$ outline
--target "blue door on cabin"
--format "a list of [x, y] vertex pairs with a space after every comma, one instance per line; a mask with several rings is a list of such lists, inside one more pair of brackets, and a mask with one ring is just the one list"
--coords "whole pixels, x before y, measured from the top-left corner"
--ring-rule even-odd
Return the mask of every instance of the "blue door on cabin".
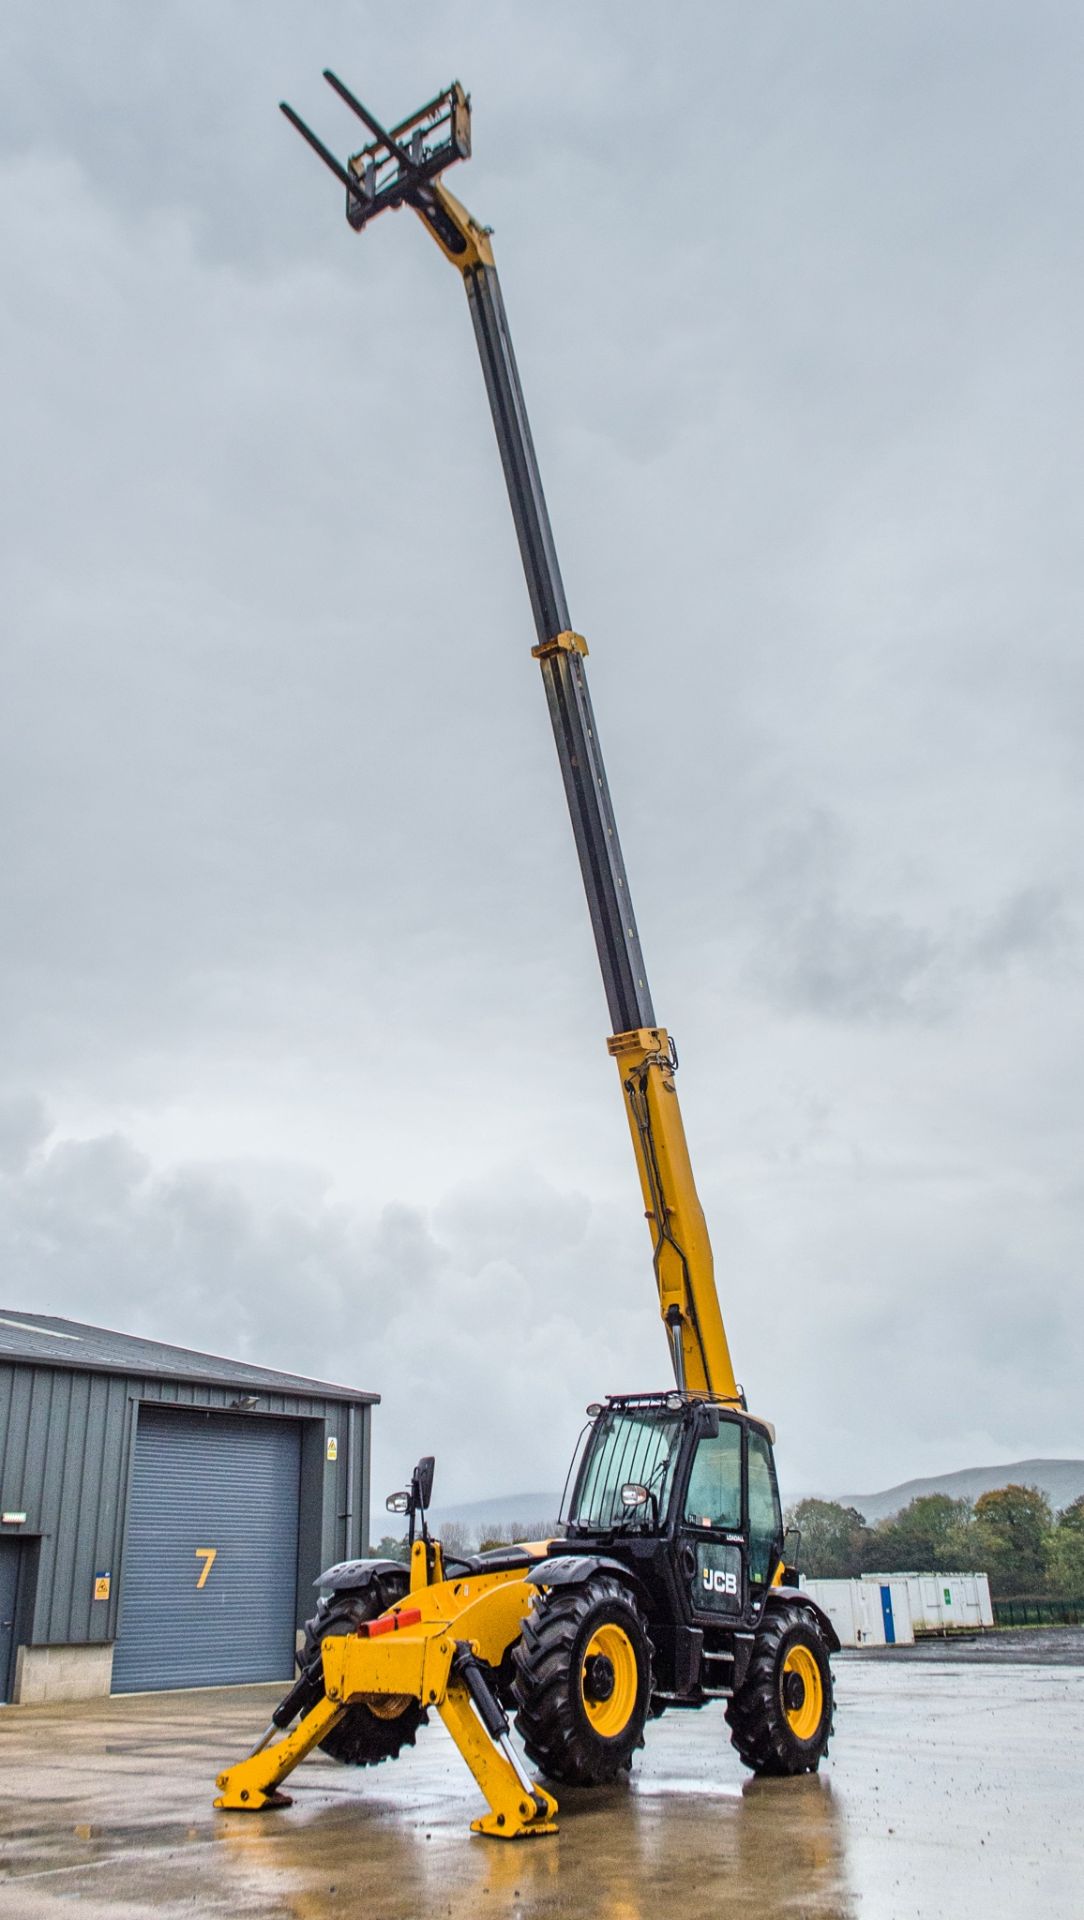
[[891, 1591], [889, 1585], [881, 1584], [880, 1589], [881, 1602], [886, 1644], [895, 1644], [894, 1622]]

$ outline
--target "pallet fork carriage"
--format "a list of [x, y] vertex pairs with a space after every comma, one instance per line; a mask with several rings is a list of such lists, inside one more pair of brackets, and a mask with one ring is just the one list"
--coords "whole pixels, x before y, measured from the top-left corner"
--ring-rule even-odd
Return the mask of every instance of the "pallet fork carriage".
[[610, 1015], [609, 1051], [617, 1064], [651, 1237], [654, 1273], [676, 1386], [661, 1393], [614, 1396], [588, 1409], [593, 1424], [575, 1477], [566, 1537], [451, 1562], [425, 1527], [433, 1460], [425, 1459], [391, 1509], [409, 1514], [411, 1565], [359, 1560], [328, 1570], [319, 1584], [331, 1590], [308, 1625], [301, 1674], [252, 1755], [218, 1775], [218, 1807], [246, 1812], [288, 1803], [279, 1785], [314, 1745], [361, 1766], [398, 1755], [432, 1708], [440, 1714], [490, 1805], [473, 1829], [504, 1839], [555, 1831], [556, 1801], [529, 1776], [511, 1743], [505, 1707], [513, 1704], [528, 1755], [548, 1778], [593, 1785], [629, 1766], [649, 1715], [722, 1699], [738, 1753], [757, 1772], [789, 1774], [816, 1769], [832, 1728], [832, 1687], [827, 1655], [839, 1646], [828, 1619], [801, 1594], [786, 1560], [769, 1425], [749, 1414], [733, 1370], [715, 1284], [709, 1235], [697, 1194], [676, 1091], [677, 1050], [655, 1017], [586, 679], [587, 642], [572, 628], [489, 237], [439, 177], [470, 152], [470, 102], [458, 82], [389, 132], [332, 72], [325, 80], [365, 127], [371, 141], [344, 166], [285, 102], [281, 110], [345, 188], [347, 221], [358, 232], [381, 211], [405, 205], [415, 212], [464, 282], [529, 591], [542, 676]]

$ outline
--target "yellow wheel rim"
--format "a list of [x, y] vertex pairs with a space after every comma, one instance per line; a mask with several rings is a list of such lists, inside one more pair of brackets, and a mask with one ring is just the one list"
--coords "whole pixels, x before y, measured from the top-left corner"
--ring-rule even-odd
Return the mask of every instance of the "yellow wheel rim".
[[639, 1690], [639, 1668], [635, 1649], [627, 1633], [616, 1623], [606, 1623], [597, 1629], [585, 1649], [581, 1677], [581, 1692], [585, 1710], [594, 1731], [604, 1738], [612, 1738], [622, 1733], [634, 1714]]
[[[784, 1708], [790, 1729], [797, 1739], [807, 1741], [815, 1736], [820, 1726], [824, 1708], [824, 1690], [820, 1670], [812, 1651], [804, 1645], [796, 1644], [788, 1651], [783, 1664], [783, 1688]], [[795, 1704], [787, 1705], [788, 1695], [794, 1698]]]

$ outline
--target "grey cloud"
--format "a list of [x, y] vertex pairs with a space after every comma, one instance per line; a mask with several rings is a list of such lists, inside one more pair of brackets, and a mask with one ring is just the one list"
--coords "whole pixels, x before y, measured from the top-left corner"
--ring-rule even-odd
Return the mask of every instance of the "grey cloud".
[[[597, 1367], [614, 1382], [642, 1369], [643, 1314], [625, 1315], [598, 1248], [598, 1225], [582, 1195], [560, 1193], [520, 1166], [443, 1198], [433, 1214], [414, 1204], [388, 1203], [369, 1215], [319, 1194], [275, 1200], [258, 1170], [186, 1165], [160, 1172], [121, 1135], [61, 1138], [0, 1177], [0, 1253], [9, 1303], [58, 1313], [379, 1391], [385, 1397], [376, 1428], [378, 1474], [395, 1478], [412, 1455], [432, 1444], [442, 1455], [442, 1488], [452, 1498], [498, 1479], [512, 1493], [526, 1479], [544, 1485], [560, 1480], [588, 1398], [600, 1390]], [[519, 1415], [542, 1378], [547, 1380], [548, 1417], [529, 1433], [518, 1432]], [[592, 1276], [592, 1311], [609, 1317], [611, 1335], [584, 1340], [582, 1305], [584, 1274]]]
[[[522, 1407], [544, 1379], [573, 1425], [585, 1396], [658, 1377], [662, 1361], [628, 1141], [604, 1040], [605, 1014], [534, 666], [526, 601], [461, 290], [405, 213], [354, 240], [332, 185], [275, 111], [284, 92], [344, 150], [355, 136], [318, 77], [329, 62], [392, 116], [458, 71], [476, 98], [476, 153], [458, 188], [491, 221], [576, 625], [590, 638], [592, 683], [657, 1005], [683, 1041], [682, 1087], [742, 1372], [779, 1417], [804, 1484], [848, 1484], [876, 1417], [862, 1341], [885, 1303], [900, 1376], [927, 1381], [922, 1442], [950, 1469], [972, 1445], [1043, 1451], [1028, 1421], [1074, 1421], [1076, 1397], [1005, 1396], [997, 1352], [1018, 1346], [1013, 1289], [1071, 1290], [1076, 1212], [1060, 1202], [1080, 1165], [1080, 813], [1079, 270], [1081, 21], [1057, 5], [882, 5], [860, 35], [842, 6], [743, 14], [695, 3], [664, 33], [656, 9], [449, 3], [422, 21], [339, 0], [313, 10], [223, 2], [159, 8], [135, 33], [122, 3], [8, 0], [0, 87], [5, 673], [0, 732], [0, 1048], [7, 1084], [40, 1092], [0, 1114], [19, 1285], [86, 1318], [159, 1315], [154, 1331], [268, 1359], [326, 1370], [323, 1320], [358, 1316], [352, 1370], [387, 1394], [386, 1433], [410, 1453], [421, 1404], [466, 1496], [488, 1485], [477, 1382], [500, 1378], [492, 1428], [523, 1434]], [[928, 1272], [954, 1300], [987, 1300], [961, 1395], [902, 1301]], [[839, 1418], [776, 1370], [778, 1316], [796, 1316]], [[996, 1288], [980, 1222], [1028, 1225]], [[882, 1478], [916, 1470], [902, 1389]], [[463, 1301], [443, 1358], [416, 1323]], [[1063, 1384], [1049, 1320], [1026, 1365]], [[639, 149], [645, 72], [650, 76], [651, 151]]]
[[1057, 955], [1076, 941], [1062, 893], [1053, 887], [1030, 887], [1016, 891], [973, 938], [972, 951], [976, 964], [994, 969], [1034, 956]]
[[1060, 887], [1020, 886], [983, 916], [968, 916], [946, 901], [937, 928], [907, 923], [900, 914], [866, 910], [860, 900], [861, 880], [839, 819], [820, 812], [767, 838], [761, 863], [748, 879], [746, 896], [757, 931], [745, 974], [751, 989], [772, 995], [780, 1005], [838, 1020], [944, 1019], [980, 978], [1025, 961], [1041, 973], [1080, 945]]
[[0, 1169], [15, 1175], [21, 1174], [49, 1136], [51, 1125], [44, 1101], [30, 1094], [8, 1093], [0, 1095]]
[[750, 977], [782, 1002], [837, 1018], [897, 1017], [911, 1010], [936, 956], [935, 944], [923, 930], [907, 926], [899, 915], [862, 913], [843, 899], [845, 858], [839, 826], [821, 813], [791, 832], [777, 835], [767, 848], [765, 863], [752, 886], [756, 904], [768, 924], [750, 963]]
[[[588, 1399], [617, 1387], [661, 1382], [665, 1344], [652, 1307], [648, 1246], [632, 1216], [510, 1166], [441, 1196], [433, 1208], [398, 1201], [369, 1214], [278, 1176], [263, 1184], [260, 1169], [189, 1165], [159, 1172], [120, 1135], [76, 1139], [54, 1135], [48, 1148], [0, 1179], [0, 1250], [9, 1304], [56, 1312], [377, 1390], [375, 1491], [395, 1482], [415, 1453], [437, 1450], [444, 1498], [560, 1484]], [[787, 1488], [831, 1483], [851, 1434], [864, 1433], [862, 1456], [883, 1478], [897, 1457], [896, 1424], [908, 1422], [919, 1465], [939, 1469], [952, 1457], [946, 1431], [1009, 1458], [1018, 1436], [1064, 1448], [1075, 1444], [1068, 1404], [1084, 1360], [1084, 1310], [1073, 1280], [1084, 1218], [1079, 1188], [1056, 1196], [975, 1168], [910, 1168], [899, 1209], [900, 1168], [825, 1161], [757, 1164], [725, 1202], [713, 1176], [704, 1184], [715, 1220], [721, 1291], [752, 1404], [778, 1421]], [[779, 1339], [779, 1306], [786, 1300], [787, 1339]], [[1020, 1384], [1027, 1380], [1027, 1413], [1020, 1419]]]

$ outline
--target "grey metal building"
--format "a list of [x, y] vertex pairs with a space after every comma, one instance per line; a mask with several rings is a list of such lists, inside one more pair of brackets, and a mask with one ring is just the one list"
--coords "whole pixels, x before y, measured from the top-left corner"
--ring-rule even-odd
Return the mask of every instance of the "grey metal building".
[[0, 1700], [45, 1701], [127, 1691], [289, 1678], [297, 1628], [313, 1607], [312, 1581], [328, 1563], [363, 1552], [368, 1538], [371, 1407], [380, 1396], [21, 1310], [0, 1311]]

